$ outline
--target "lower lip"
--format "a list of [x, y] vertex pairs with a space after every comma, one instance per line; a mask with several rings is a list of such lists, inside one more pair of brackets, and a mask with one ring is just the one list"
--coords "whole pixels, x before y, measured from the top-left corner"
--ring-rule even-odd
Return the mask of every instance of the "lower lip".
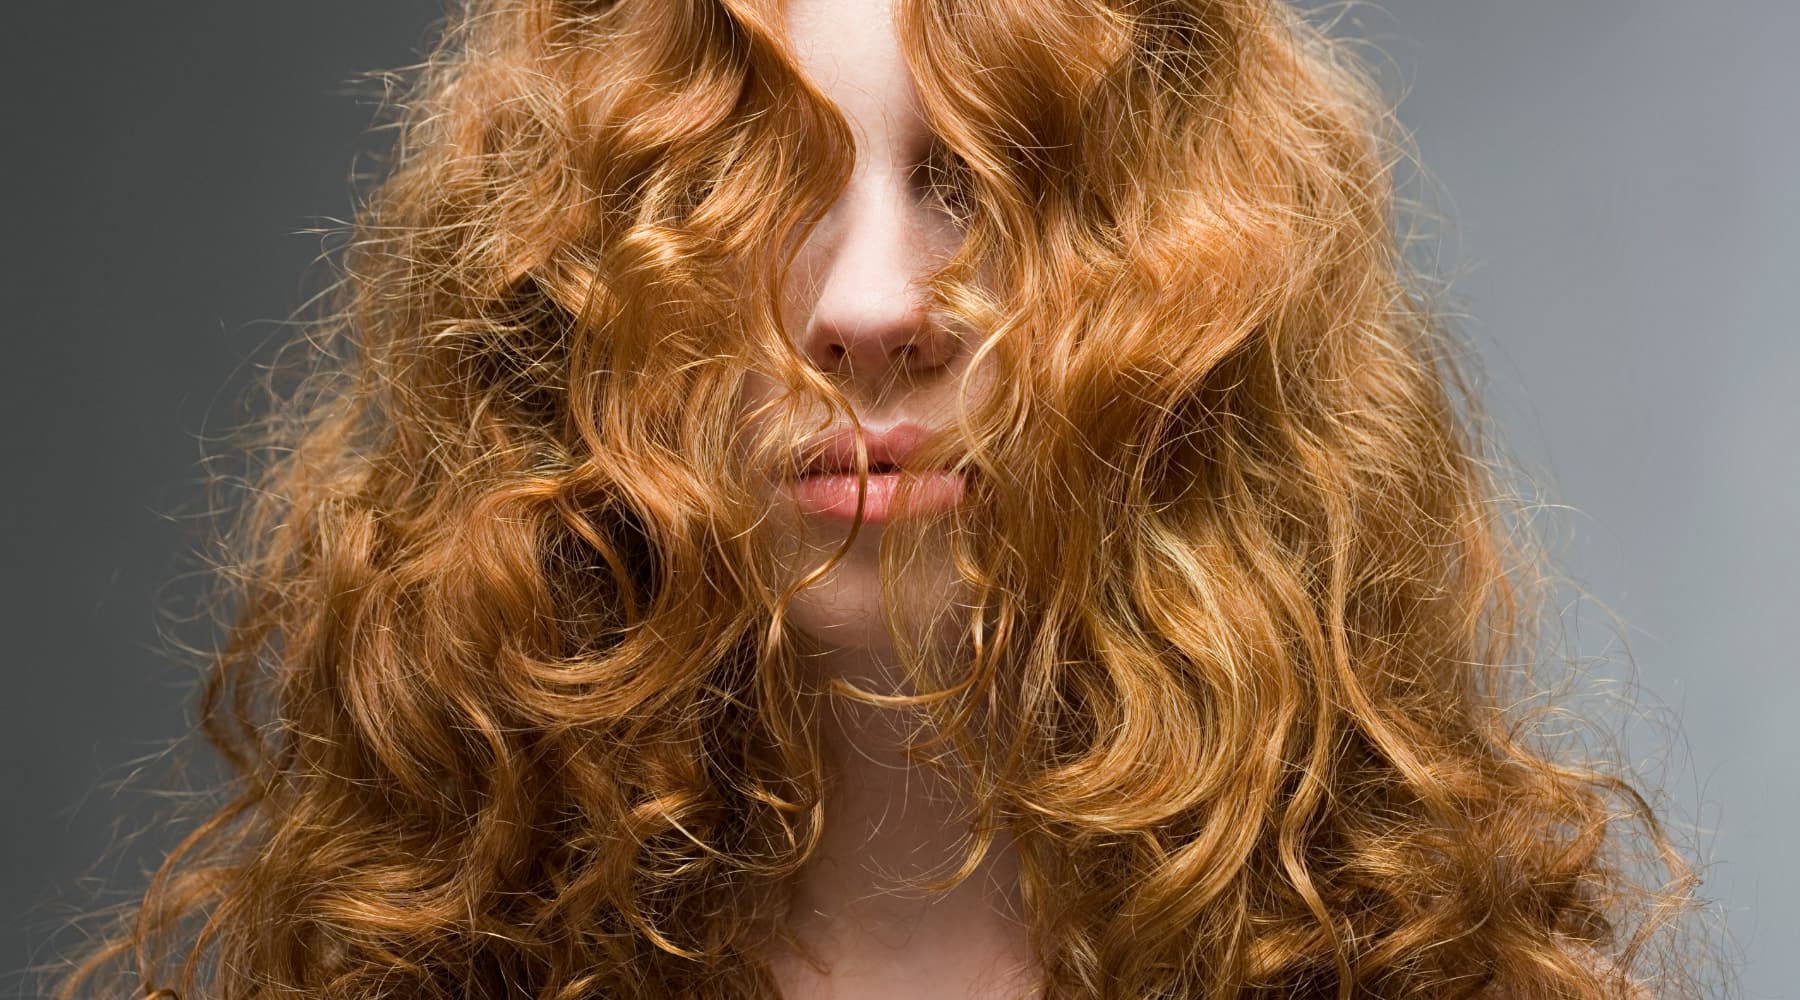
[[[894, 518], [941, 512], [954, 507], [962, 498], [965, 482], [962, 472], [937, 470], [919, 474], [905, 505], [901, 505], [898, 493], [902, 475], [894, 472], [871, 472], [867, 477], [867, 491], [862, 503], [862, 519], [865, 524], [879, 524]], [[858, 477], [853, 474], [814, 474], [790, 481], [786, 486], [805, 512], [849, 523], [855, 519], [858, 503]]]

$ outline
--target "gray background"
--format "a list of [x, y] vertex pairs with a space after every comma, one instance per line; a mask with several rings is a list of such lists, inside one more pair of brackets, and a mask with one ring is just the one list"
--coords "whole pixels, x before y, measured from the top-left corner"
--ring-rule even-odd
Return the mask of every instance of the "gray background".
[[[1789, 997], [1800, 928], [1800, 865], [1788, 847], [1800, 822], [1791, 707], [1800, 691], [1789, 627], [1796, 595], [1800, 340], [1787, 302], [1796, 286], [1800, 163], [1800, 5], [1788, 0], [1393, 0], [1341, 8], [1341, 31], [1375, 40], [1430, 171], [1444, 188], [1454, 297], [1488, 365], [1487, 395], [1513, 448], [1540, 480], [1565, 567], [1597, 600], [1570, 610], [1571, 638], [1600, 675], [1635, 680], [1634, 701], [1652, 721], [1625, 734], [1633, 762], [1657, 778], [1729, 927], [1745, 996]], [[383, 142], [362, 132], [374, 107], [352, 74], [411, 62], [443, 4], [429, 0], [192, 1], [181, 4], [20, 5], [0, 35], [6, 126], [0, 320], [4, 325], [5, 566], [6, 690], [0, 734], [0, 994], [29, 995], [22, 969], [54, 958], [63, 918], [94, 901], [83, 878], [99, 879], [111, 900], [142, 884], [138, 870], [173, 840], [163, 828], [97, 867], [102, 851], [157, 804], [145, 790], [112, 790], [189, 725], [190, 670], [160, 653], [158, 606], [181, 609], [192, 590], [201, 437], [231, 424], [244, 374], [286, 335], [278, 324], [320, 281], [306, 276], [321, 241], [300, 231], [349, 212], [351, 162]]]

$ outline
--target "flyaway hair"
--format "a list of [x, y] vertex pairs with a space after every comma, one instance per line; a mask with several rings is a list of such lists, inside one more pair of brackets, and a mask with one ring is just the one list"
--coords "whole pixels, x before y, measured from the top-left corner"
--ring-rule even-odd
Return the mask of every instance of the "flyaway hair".
[[[1594, 998], [1698, 991], [1668, 931], [1691, 906], [1693, 875], [1633, 783], [1551, 752], [1529, 711], [1549, 575], [1486, 435], [1464, 357], [1429, 305], [1395, 235], [1397, 126], [1368, 73], [1288, 6], [1266, 0], [902, 0], [896, 21], [935, 140], [927, 183], [967, 236], [930, 283], [934, 314], [975, 336], [999, 389], [963, 407], [945, 451], [967, 475], [970, 502], [941, 516], [888, 524], [880, 554], [891, 580], [935, 531], [974, 598], [953, 644], [914, 643], [917, 624], [890, 619], [911, 693], [806, 690], [785, 608], [804, 583], [769, 554], [756, 488], [849, 401], [793, 351], [777, 294], [796, 249], [847, 183], [855, 153], [846, 119], [798, 70], [776, 0], [470, 0], [410, 80], [390, 167], [354, 222], [331, 309], [314, 320], [297, 380], [246, 444], [261, 461], [217, 569], [225, 627], [202, 689], [203, 732], [231, 769], [230, 797], [169, 855], [146, 894], [61, 982], [59, 996], [622, 999], [774, 997], [763, 951], [779, 932], [787, 888], [821, 835], [820, 698], [876, 697], [915, 718], [918, 758], [965, 785], [972, 836], [966, 875], [1000, 829], [1012, 833], [1047, 998]], [[787, 390], [772, 420], [743, 423], [733, 404], [752, 370]]]

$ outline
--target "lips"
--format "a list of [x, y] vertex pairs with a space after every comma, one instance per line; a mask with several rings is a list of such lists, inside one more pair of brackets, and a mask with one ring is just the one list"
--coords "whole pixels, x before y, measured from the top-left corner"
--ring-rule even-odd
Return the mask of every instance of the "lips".
[[810, 456], [804, 463], [799, 476], [787, 484], [787, 490], [806, 512], [842, 522], [856, 521], [859, 509], [862, 523], [879, 524], [895, 517], [945, 510], [960, 502], [966, 489], [963, 474], [946, 469], [920, 469], [917, 487], [904, 505], [899, 498], [900, 466], [912, 470], [911, 460], [917, 451], [930, 440], [930, 432], [916, 424], [900, 423], [884, 430], [864, 430], [864, 441], [869, 458], [867, 482], [860, 482], [856, 472], [856, 438], [853, 429], [845, 428], [802, 451]]
[[[881, 430], [864, 428], [864, 440], [868, 453], [868, 466], [871, 473], [907, 467], [912, 455], [930, 440], [930, 432], [915, 423], [902, 422]], [[854, 429], [845, 427], [803, 451], [809, 457], [802, 466], [800, 476], [839, 473], [855, 474], [857, 453]]]

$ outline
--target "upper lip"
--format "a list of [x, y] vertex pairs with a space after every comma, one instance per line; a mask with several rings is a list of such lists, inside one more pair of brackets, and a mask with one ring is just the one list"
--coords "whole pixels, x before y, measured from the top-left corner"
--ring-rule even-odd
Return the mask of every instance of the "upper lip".
[[[868, 454], [868, 464], [871, 471], [881, 466], [903, 466], [919, 448], [931, 440], [933, 432], [917, 424], [903, 421], [881, 430], [864, 426], [864, 440]], [[834, 473], [854, 473], [856, 466], [856, 437], [854, 428], [845, 426], [801, 448], [800, 476]]]

